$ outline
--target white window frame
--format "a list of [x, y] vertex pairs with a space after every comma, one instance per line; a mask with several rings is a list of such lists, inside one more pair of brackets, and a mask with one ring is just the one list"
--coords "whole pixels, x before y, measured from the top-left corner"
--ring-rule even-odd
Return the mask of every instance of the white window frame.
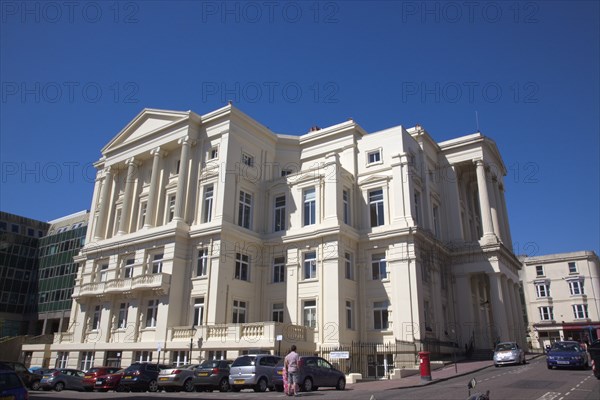
[[189, 361], [189, 350], [173, 350], [172, 353], [172, 364], [174, 367], [178, 367], [183, 366], [189, 364], [188, 359]]
[[57, 356], [55, 366], [56, 364], [56, 368], [66, 368], [68, 367], [69, 353], [68, 351], [59, 351], [58, 353], [57, 351]]
[[351, 300], [346, 300], [345, 302], [346, 316], [346, 329], [350, 330], [354, 330], [354, 302]]
[[135, 262], [135, 258], [131, 257], [128, 257], [123, 260], [123, 274], [122, 279], [126, 279], [133, 278], [134, 266]]
[[242, 253], [236, 253], [235, 270], [234, 278], [240, 280], [250, 282], [250, 256]]
[[385, 194], [383, 188], [379, 186], [379, 188], [370, 189], [367, 193], [368, 196], [369, 210], [370, 227], [374, 227], [381, 226], [385, 225], [385, 205], [384, 198]]
[[420, 191], [415, 189], [414, 191], [413, 198], [415, 215], [414, 216], [415, 224], [419, 225], [420, 224], [422, 219], [421, 212], [422, 207], [421, 202], [421, 193]]
[[568, 266], [569, 274], [577, 274], [578, 272], [577, 266], [576, 262], [568, 262]]
[[94, 360], [95, 356], [94, 352], [90, 351], [81, 351], [80, 354], [79, 366], [81, 371], [85, 371], [93, 367], [94, 365]]
[[129, 303], [125, 302], [119, 304], [119, 309], [117, 323], [116, 329], [126, 329], [128, 317]]
[[139, 363], [146, 362], [152, 362], [152, 351], [136, 351], [134, 354], [134, 358], [133, 362], [141, 362]]
[[285, 318], [284, 314], [285, 306], [283, 302], [279, 302], [281, 303], [273, 303], [271, 307], [271, 318], [273, 322], [276, 322], [283, 323]]
[[302, 302], [303, 316], [303, 320], [302, 322], [304, 326], [311, 328], [317, 328], [317, 317], [318, 319], [317, 310], [317, 303], [316, 299], [307, 299]]
[[543, 265], [539, 265], [535, 267], [536, 271], [536, 276], [545, 276], [544, 269]]
[[249, 167], [254, 167], [254, 156], [248, 153], [244, 152], [242, 152], [241, 160], [242, 164], [243, 164]]
[[204, 186], [203, 192], [202, 209], [202, 223], [209, 223], [212, 219], [212, 215], [214, 200], [214, 184], [208, 184]]
[[345, 252], [344, 256], [345, 272], [345, 278], [350, 280], [354, 280], [354, 258], [352, 253], [350, 252]]
[[574, 315], [574, 319], [587, 319], [589, 318], [588, 309], [588, 305], [586, 304], [573, 304], [572, 307]]
[[548, 283], [544, 282], [542, 283], [536, 283], [535, 285], [537, 298], [546, 298], [551, 297], [550, 292], [550, 286]]
[[171, 222], [174, 218], [175, 214], [176, 198], [176, 194], [174, 193], [170, 193], [167, 197], [166, 217], [166, 221], [167, 223]]
[[253, 195], [245, 190], [239, 190], [238, 207], [238, 226], [248, 229], [252, 229], [252, 223], [253, 201]]
[[542, 307], [538, 307], [540, 320], [543, 321], [554, 321], [553, 308], [552, 306], [540, 306]]
[[584, 286], [582, 281], [578, 279], [570, 279], [572, 280], [568, 280], [570, 295], [573, 296], [580, 296], [585, 294]]
[[274, 197], [274, 232], [286, 231], [286, 206], [287, 200], [285, 194], [281, 194], [283, 195], [278, 195]]
[[435, 236], [435, 237], [440, 238], [441, 236], [441, 230], [440, 211], [439, 213], [440, 208], [438, 204], [437, 203], [433, 203], [432, 210], [433, 228], [433, 232]]
[[371, 264], [372, 280], [384, 280], [388, 279], [387, 262], [385, 253], [377, 253], [371, 255]]
[[389, 301], [385, 300], [373, 302], [373, 329], [375, 330], [384, 331], [389, 330], [390, 326], [389, 319]]
[[96, 331], [100, 330], [101, 319], [102, 309], [101, 305], [95, 305], [94, 308], [92, 316], [91, 325], [91, 331]]
[[382, 151], [382, 148], [371, 150], [366, 152], [366, 162], [367, 166], [375, 165], [384, 163], [383, 162]]
[[[162, 274], [163, 269], [164, 257], [164, 253], [155, 253], [151, 255], [151, 269], [150, 267], [151, 274]], [[156, 258], [159, 257], [161, 258]]]
[[208, 263], [209, 257], [208, 252], [208, 248], [201, 247], [197, 249], [196, 267], [195, 274], [196, 277], [206, 277], [208, 272]]
[[216, 145], [214, 146], [213, 146], [208, 150], [207, 159], [208, 160], [214, 160], [219, 158], [219, 147], [220, 146]]
[[146, 315], [145, 328], [156, 328], [157, 322], [158, 311], [159, 303], [159, 299], [152, 299], [147, 301]]
[[234, 298], [232, 309], [232, 323], [247, 323], [248, 306], [248, 302], [241, 300], [235, 300]]
[[343, 222], [348, 225], [351, 225], [351, 204], [350, 193], [349, 189], [343, 189], [342, 193], [343, 207]]
[[307, 226], [316, 224], [316, 198], [317, 194], [316, 191], [315, 186], [303, 189], [302, 194], [303, 206], [302, 210], [303, 226]]
[[205, 298], [206, 297], [203, 296], [194, 298], [194, 315], [192, 323], [195, 326], [203, 325], [204, 319], [205, 302]]
[[281, 256], [279, 257], [275, 257], [273, 260], [272, 279], [272, 283], [285, 283], [285, 275], [286, 261], [285, 257]]
[[317, 280], [317, 254], [316, 250], [311, 250], [313, 251], [308, 251], [303, 253], [303, 266], [302, 271], [303, 275], [303, 280]]
[[143, 228], [146, 222], [147, 212], [147, 200], [145, 200], [140, 202], [139, 209], [139, 216], [138, 227], [139, 229]]

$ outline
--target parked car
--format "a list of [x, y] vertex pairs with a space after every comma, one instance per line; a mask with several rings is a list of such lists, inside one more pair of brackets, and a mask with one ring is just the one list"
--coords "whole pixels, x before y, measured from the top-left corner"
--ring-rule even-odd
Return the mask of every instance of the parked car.
[[53, 389], [58, 392], [59, 392], [65, 389], [83, 391], [84, 387], [83, 382], [84, 372], [76, 369], [61, 368], [52, 370], [48, 373], [44, 374], [40, 382], [42, 389], [47, 390]]
[[299, 358], [298, 369], [298, 384], [301, 390], [308, 392], [316, 390], [320, 387], [334, 387], [338, 390], [344, 390], [346, 382], [345, 374], [335, 368], [326, 360], [320, 357], [312, 356], [303, 356]]
[[282, 359], [280, 357], [268, 354], [256, 354], [252, 355], [244, 355], [237, 358], [232, 364], [230, 370], [229, 383], [232, 390], [236, 392], [248, 388], [254, 389], [255, 392], [264, 392], [269, 388], [273, 388], [272, 378], [275, 372], [276, 365]]
[[502, 365], [515, 364], [526, 364], [526, 359], [524, 350], [515, 342], [501, 342], [496, 345], [493, 356], [494, 366], [498, 367]]
[[143, 363], [137, 362], [132, 364], [125, 370], [120, 383], [126, 391], [145, 391], [154, 392], [158, 391], [158, 376], [161, 369], [168, 369], [169, 367], [164, 365], [153, 363]]
[[284, 390], [284, 382], [283, 378], [284, 370], [284, 359], [282, 358], [277, 364], [274, 371], [274, 375], [272, 377], [272, 383], [276, 391], [281, 392], [285, 391]]
[[200, 364], [196, 364], [194, 365], [188, 365], [176, 367], [170, 367], [160, 370], [158, 377], [158, 383], [159, 389], [163, 389], [168, 392], [179, 391], [183, 390], [187, 392], [193, 392], [195, 389], [195, 370]]
[[121, 369], [113, 373], [105, 375], [97, 376], [94, 388], [94, 390], [101, 392], [105, 392], [110, 390], [114, 390], [118, 392], [126, 390], [121, 384], [121, 380], [124, 373], [126, 369]]
[[103, 376], [117, 372], [121, 368], [115, 367], [101, 366], [103, 367], [93, 367], [84, 372], [85, 374], [83, 380], [84, 389], [88, 391], [92, 391], [96, 386], [97, 379], [99, 376]]
[[14, 370], [6, 368], [6, 366], [2, 366], [0, 369], [0, 399], [29, 400], [29, 394], [27, 389], [22, 381]]
[[42, 374], [31, 372], [23, 363], [14, 361], [0, 361], [0, 365], [3, 365], [3, 368], [13, 369], [19, 377], [24, 382], [25, 386], [33, 390], [39, 390], [40, 386], [40, 382], [42, 378]]
[[587, 351], [576, 341], [556, 341], [547, 352], [547, 368], [551, 369], [555, 367], [576, 367], [586, 369], [588, 368], [589, 364]]
[[202, 363], [195, 371], [196, 378], [195, 382], [196, 390], [201, 391], [207, 391], [218, 390], [221, 392], [227, 392], [231, 389], [229, 381], [230, 369], [233, 361], [227, 360], [207, 360]]
[[588, 346], [588, 351], [590, 355], [593, 374], [598, 379], [600, 379], [600, 340], [597, 340]]

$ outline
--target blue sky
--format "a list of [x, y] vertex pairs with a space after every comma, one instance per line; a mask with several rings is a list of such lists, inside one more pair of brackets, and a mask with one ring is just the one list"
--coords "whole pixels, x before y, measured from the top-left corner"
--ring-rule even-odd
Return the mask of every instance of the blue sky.
[[594, 1], [455, 2], [433, 1], [256, 1], [120, 1], [26, 2], [1, 0], [0, 73], [1, 86], [0, 113], [0, 210], [48, 221], [90, 207], [95, 172], [91, 164], [100, 157], [100, 149], [145, 107], [196, 111], [199, 115], [223, 106], [230, 98], [240, 109], [278, 133], [303, 134], [313, 125], [326, 126], [353, 118], [369, 132], [401, 124], [408, 127], [421, 123], [438, 142], [478, 130], [496, 141], [507, 166], [506, 193], [515, 252], [529, 256], [580, 250], [600, 251], [599, 36], [599, 3]]

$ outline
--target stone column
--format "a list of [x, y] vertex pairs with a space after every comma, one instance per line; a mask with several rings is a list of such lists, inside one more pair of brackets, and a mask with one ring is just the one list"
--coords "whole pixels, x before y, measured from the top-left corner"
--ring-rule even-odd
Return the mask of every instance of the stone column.
[[506, 201], [504, 193], [504, 189], [503, 185], [499, 185], [499, 195], [504, 217], [504, 222], [506, 237], [504, 243], [506, 247], [512, 251], [513, 247], [509, 221], [508, 214], [506, 206]]
[[160, 159], [167, 154], [159, 148], [157, 148], [151, 151], [153, 158], [152, 165], [151, 178], [148, 199], [146, 210], [146, 217], [144, 225], [144, 229], [155, 226], [156, 209], [158, 204], [158, 200], [159, 190], [158, 190], [160, 170], [159, 171]]
[[507, 332], [509, 340], [516, 340], [514, 321], [515, 323], [514, 314], [513, 316], [514, 309], [512, 300], [510, 284], [507, 280], [506, 276], [502, 274], [501, 281], [503, 297], [505, 300], [505, 308], [507, 319]]
[[324, 184], [324, 220], [334, 220], [336, 225], [339, 223], [338, 204], [341, 197], [341, 177], [339, 163], [339, 155], [335, 153], [328, 153], [326, 157]]
[[109, 199], [110, 193], [112, 188], [113, 182], [112, 167], [106, 167], [104, 179], [101, 190], [100, 200], [98, 205], [99, 211], [98, 215], [98, 219], [96, 223], [94, 236], [94, 240], [100, 240], [105, 238], [106, 225], [108, 216], [108, 212], [110, 208]]
[[501, 341], [507, 341], [508, 339], [507, 327], [508, 323], [505, 307], [506, 307], [506, 300], [502, 288], [501, 273], [488, 273], [490, 284], [490, 294], [491, 298], [490, 300], [492, 308], [493, 318], [493, 324], [499, 337], [499, 338], [493, 338], [494, 342], [497, 339]]
[[483, 236], [494, 237], [494, 232], [490, 208], [489, 194], [487, 185], [486, 174], [483, 160], [476, 160], [475, 162], [476, 166], [477, 182], [481, 216], [482, 220]]
[[503, 243], [505, 242], [507, 237], [506, 234], [505, 219], [504, 212], [501, 201], [499, 191], [499, 183], [498, 178], [495, 177], [492, 182], [492, 186], [494, 198], [494, 212], [496, 213], [498, 226], [499, 230], [497, 233], [498, 236]]
[[186, 191], [188, 173], [189, 155], [191, 144], [190, 138], [186, 136], [186, 137], [180, 139], [178, 143], [182, 146], [181, 150], [179, 174], [177, 182], [177, 186], [175, 202], [175, 207], [173, 220], [178, 221], [184, 221], [185, 217], [184, 212], [184, 207], [187, 190]]
[[393, 223], [398, 223], [403, 224], [405, 221], [405, 214], [404, 201], [405, 193], [404, 195], [403, 175], [402, 154], [393, 155], [392, 171], [393, 187], [397, 189], [390, 196], [393, 200], [391, 209], [393, 210], [391, 217]]
[[526, 348], [527, 343], [526, 343], [524, 327], [523, 309], [522, 307], [519, 286], [518, 282], [513, 284], [511, 289], [512, 291], [513, 304], [515, 311], [516, 320], [515, 322], [516, 338], [517, 340], [523, 348]]
[[457, 315], [460, 321], [458, 321], [462, 339], [462, 344], [468, 344], [472, 334], [473, 328], [475, 323], [473, 313], [472, 295], [471, 278], [471, 274], [459, 274], [455, 276], [456, 288], [456, 293]]
[[131, 213], [132, 202], [131, 200], [134, 184], [136, 179], [138, 162], [134, 158], [130, 158], [126, 163], [128, 167], [125, 179], [125, 189], [123, 198], [123, 202], [117, 235], [129, 233], [129, 221]]
[[413, 192], [412, 187], [413, 186], [412, 179], [412, 167], [409, 161], [410, 155], [405, 153], [401, 155], [400, 160], [401, 174], [402, 180], [401, 178], [404, 217], [406, 222], [406, 226], [416, 226], [415, 220], [412, 213]]
[[493, 177], [491, 183], [491, 188], [489, 187], [487, 188], [491, 189], [490, 197], [490, 211], [492, 219], [492, 227], [495, 235], [499, 238], [502, 236], [501, 231], [499, 219], [499, 213], [497, 199], [495, 195], [495, 187], [496, 185]]

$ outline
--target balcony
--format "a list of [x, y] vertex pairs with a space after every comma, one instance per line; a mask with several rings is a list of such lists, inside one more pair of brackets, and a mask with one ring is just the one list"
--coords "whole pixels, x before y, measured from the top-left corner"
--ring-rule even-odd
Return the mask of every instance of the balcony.
[[251, 349], [271, 349], [276, 350], [279, 345], [278, 336], [282, 338], [282, 345], [287, 347], [291, 344], [299, 345], [303, 343], [314, 345], [314, 331], [304, 326], [278, 323], [269, 321], [265, 322], [234, 324], [222, 324], [206, 326], [188, 327], [170, 327], [167, 338], [172, 342], [182, 342], [189, 343], [191, 338], [195, 344], [199, 338], [203, 338], [202, 345], [202, 350], [221, 349], [238, 349], [242, 348]]
[[171, 275], [164, 273], [159, 274], [148, 274], [137, 276], [132, 278], [116, 279], [100, 282], [85, 283], [79, 286], [76, 286], [73, 293], [73, 297], [97, 297], [106, 295], [132, 292], [137, 291], [151, 290], [163, 294], [169, 292]]

